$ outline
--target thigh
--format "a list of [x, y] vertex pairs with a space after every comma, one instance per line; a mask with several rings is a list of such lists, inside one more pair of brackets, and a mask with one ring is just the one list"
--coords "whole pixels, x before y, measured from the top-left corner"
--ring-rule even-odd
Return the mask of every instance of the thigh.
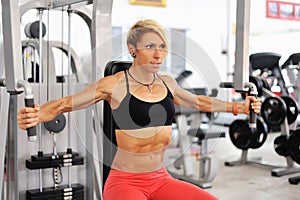
[[181, 199], [190, 200], [200, 199], [203, 200], [216, 200], [217, 198], [213, 196], [206, 191], [195, 185], [182, 181], [173, 178], [169, 178], [168, 182], [161, 186], [152, 196], [151, 200], [171, 200], [169, 199], [176, 200], [183, 200]]
[[119, 186], [121, 187], [116, 187], [108, 189], [109, 190], [104, 190], [103, 196], [103, 200], [147, 200], [147, 198], [145, 194], [141, 191], [138, 189], [128, 187], [124, 186], [126, 187]]

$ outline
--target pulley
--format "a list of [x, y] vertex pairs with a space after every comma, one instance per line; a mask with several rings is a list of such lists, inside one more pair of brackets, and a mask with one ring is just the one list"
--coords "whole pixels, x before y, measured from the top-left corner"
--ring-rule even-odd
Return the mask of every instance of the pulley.
[[[39, 38], [40, 36], [40, 21], [34, 21], [36, 22], [28, 23], [25, 27], [25, 31], [24, 29], [25, 35], [29, 38]], [[44, 37], [46, 33], [46, 27], [44, 23], [42, 21], [42, 37]]]
[[287, 111], [286, 105], [284, 101], [279, 97], [273, 96], [269, 96], [271, 97], [267, 97], [262, 103], [261, 110], [261, 115], [266, 123], [271, 126], [277, 126], [283, 123], [285, 119]]
[[44, 123], [45, 128], [49, 131], [53, 133], [58, 133], [62, 131], [65, 127], [66, 123], [66, 119], [64, 115], [65, 114], [60, 114], [57, 116], [52, 120]]

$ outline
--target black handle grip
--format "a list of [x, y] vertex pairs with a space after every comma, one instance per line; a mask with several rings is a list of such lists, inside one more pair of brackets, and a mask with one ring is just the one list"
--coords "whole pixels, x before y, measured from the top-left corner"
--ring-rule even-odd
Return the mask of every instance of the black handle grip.
[[234, 83], [232, 82], [221, 82], [219, 86], [221, 88], [234, 88]]
[[[252, 128], [256, 128], [257, 115], [254, 111], [251, 106], [251, 103], [254, 101], [250, 101], [250, 110], [249, 123], [249, 127]], [[250, 94], [250, 96], [258, 97], [257, 96], [257, 94]]]
[[[36, 141], [37, 137], [37, 133], [35, 125], [34, 127], [31, 127], [27, 129], [28, 142], [29, 141]], [[32, 107], [33, 109], [34, 105], [34, 100], [33, 98], [27, 99], [25, 97], [25, 106], [28, 107]]]

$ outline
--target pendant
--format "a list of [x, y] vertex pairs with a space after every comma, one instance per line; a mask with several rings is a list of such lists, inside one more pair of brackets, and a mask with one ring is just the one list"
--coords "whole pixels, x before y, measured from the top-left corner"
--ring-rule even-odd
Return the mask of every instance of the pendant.
[[147, 86], [150, 92], [152, 92], [152, 85], [149, 85]]

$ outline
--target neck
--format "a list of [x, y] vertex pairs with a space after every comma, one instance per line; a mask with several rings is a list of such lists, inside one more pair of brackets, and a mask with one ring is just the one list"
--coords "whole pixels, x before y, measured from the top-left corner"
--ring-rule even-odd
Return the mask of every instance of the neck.
[[154, 75], [155, 75], [154, 73], [141, 69], [142, 68], [131, 66], [128, 70], [131, 75], [136, 79], [143, 83], [148, 84], [152, 83]]

